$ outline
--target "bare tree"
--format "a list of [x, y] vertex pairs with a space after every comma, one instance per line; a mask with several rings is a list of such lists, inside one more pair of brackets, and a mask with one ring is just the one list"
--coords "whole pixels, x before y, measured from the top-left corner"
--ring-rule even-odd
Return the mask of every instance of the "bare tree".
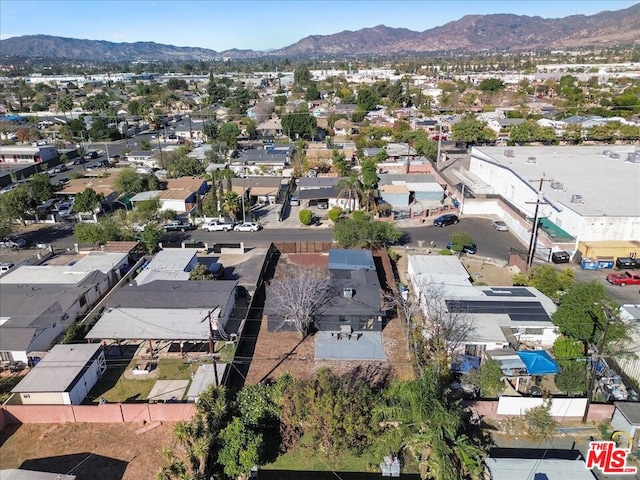
[[308, 335], [316, 313], [323, 307], [327, 305], [337, 293], [332, 287], [330, 279], [322, 274], [323, 272], [318, 270], [305, 268], [297, 268], [292, 270], [284, 278], [271, 281], [269, 292], [273, 299], [273, 305], [283, 320], [283, 326], [287, 324], [293, 325], [298, 332], [304, 337]]
[[443, 285], [425, 283], [419, 287], [419, 302], [424, 313], [424, 319], [421, 332], [426, 341], [426, 353], [436, 365], [438, 374], [443, 375], [448, 369], [454, 356], [476, 330], [475, 325], [471, 317], [467, 313], [449, 312], [445, 300], [446, 298]]

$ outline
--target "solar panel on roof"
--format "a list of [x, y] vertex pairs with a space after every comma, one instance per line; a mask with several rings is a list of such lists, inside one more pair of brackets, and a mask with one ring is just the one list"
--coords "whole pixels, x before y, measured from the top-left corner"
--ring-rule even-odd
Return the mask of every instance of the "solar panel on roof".
[[501, 296], [506, 297], [536, 297], [530, 290], [520, 287], [491, 287], [490, 289], [484, 290], [485, 295], [493, 297]]
[[550, 321], [548, 314], [539, 302], [531, 302], [529, 301], [523, 302], [491, 301], [483, 300], [446, 300], [447, 309], [451, 313], [490, 314], [505, 314], [509, 316], [512, 321]]

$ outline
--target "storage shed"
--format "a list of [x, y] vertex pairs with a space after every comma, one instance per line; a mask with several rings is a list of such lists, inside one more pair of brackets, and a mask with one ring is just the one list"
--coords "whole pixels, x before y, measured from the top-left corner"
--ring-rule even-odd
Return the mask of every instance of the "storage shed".
[[626, 433], [633, 440], [636, 447], [639, 445], [640, 437], [640, 402], [615, 402], [615, 410], [611, 421], [611, 425], [614, 431], [621, 431]]
[[89, 392], [106, 371], [106, 363], [104, 351], [99, 343], [93, 344], [61, 344], [54, 346], [44, 358], [13, 388], [11, 392], [18, 395], [22, 404], [53, 404], [76, 405], [81, 403]]

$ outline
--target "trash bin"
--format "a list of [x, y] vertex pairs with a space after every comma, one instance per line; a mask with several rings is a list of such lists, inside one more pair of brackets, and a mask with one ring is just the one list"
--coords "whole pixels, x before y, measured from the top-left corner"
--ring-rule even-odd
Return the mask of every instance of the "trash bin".
[[569, 263], [570, 259], [570, 255], [565, 251], [556, 251], [558, 252], [553, 252], [551, 256], [551, 259], [554, 264]]

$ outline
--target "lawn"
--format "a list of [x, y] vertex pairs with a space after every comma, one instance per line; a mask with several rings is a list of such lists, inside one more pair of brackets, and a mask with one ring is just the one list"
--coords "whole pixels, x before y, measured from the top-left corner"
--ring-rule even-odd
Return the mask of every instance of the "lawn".
[[0, 377], [0, 404], [4, 402], [9, 398], [11, 394], [11, 390], [22, 380], [23, 376], [17, 375], [12, 375], [10, 376]]
[[197, 370], [197, 365], [187, 363], [180, 359], [159, 359], [157, 367], [157, 375], [152, 378], [126, 378], [124, 373], [131, 370], [138, 361], [134, 359], [126, 365], [116, 362], [109, 364], [105, 374], [89, 393], [86, 401], [93, 404], [103, 398], [110, 403], [145, 401], [149, 394], [156, 380], [190, 380], [192, 374]]
[[[273, 462], [260, 468], [260, 478], [285, 480], [299, 478], [304, 471], [304, 478], [309, 480], [332, 479], [337, 478], [333, 472], [340, 472], [341, 478], [356, 478], [360, 479], [377, 477], [381, 474], [379, 464], [383, 458], [378, 458], [371, 452], [365, 452], [360, 458], [348, 451], [341, 451], [339, 455], [327, 456], [311, 447], [304, 437], [297, 446], [286, 453], [281, 455]], [[417, 466], [413, 464], [403, 467], [403, 471], [417, 472]], [[356, 476], [342, 475], [348, 472], [354, 472]], [[403, 473], [402, 478], [413, 478], [413, 476], [407, 476]], [[415, 478], [419, 478], [416, 474]]]

